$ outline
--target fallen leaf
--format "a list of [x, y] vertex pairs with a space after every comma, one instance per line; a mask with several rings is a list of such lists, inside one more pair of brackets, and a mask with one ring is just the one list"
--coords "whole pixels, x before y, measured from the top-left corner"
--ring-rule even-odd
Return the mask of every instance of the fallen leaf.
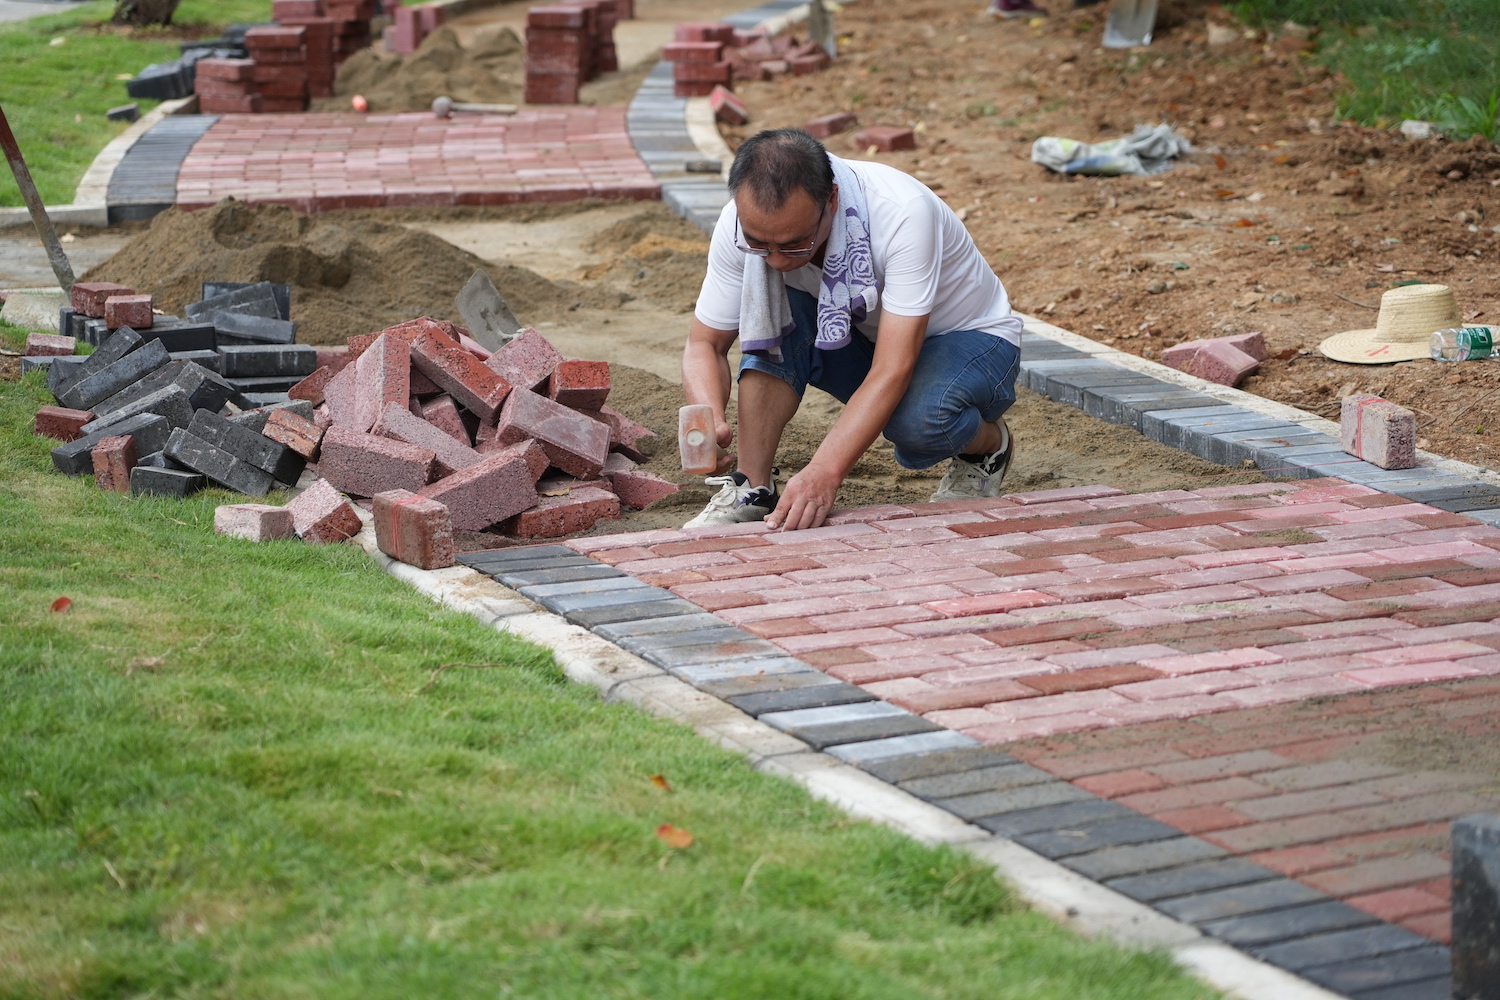
[[1274, 360], [1285, 361], [1297, 356], [1300, 348], [1292, 347], [1273, 355]]
[[55, 613], [64, 613], [70, 610], [72, 603], [71, 598], [64, 596], [56, 599], [51, 605], [51, 611]]
[[1221, 170], [1227, 169], [1228, 165], [1227, 159], [1222, 154], [1214, 154], [1214, 160], [1217, 168]]
[[656, 837], [669, 847], [684, 850], [691, 846], [694, 841], [694, 837], [690, 832], [670, 824], [662, 824], [656, 829]]
[[653, 774], [649, 777], [653, 784], [664, 791], [673, 792], [672, 786], [663, 774]]
[[1255, 222], [1251, 220], [1242, 218], [1235, 221], [1231, 226], [1235, 227], [1245, 228], [1257, 226]]
[[1227, 199], [1235, 197], [1235, 192], [1228, 189], [1217, 189], [1215, 192], [1215, 196], [1220, 199]]

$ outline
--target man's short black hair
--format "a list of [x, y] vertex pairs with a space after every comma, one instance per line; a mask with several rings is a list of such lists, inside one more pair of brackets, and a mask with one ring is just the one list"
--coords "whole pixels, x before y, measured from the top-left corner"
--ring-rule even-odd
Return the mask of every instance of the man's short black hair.
[[740, 146], [730, 170], [728, 185], [732, 193], [737, 194], [742, 186], [747, 186], [756, 205], [765, 211], [776, 211], [783, 207], [793, 192], [803, 190], [817, 203], [827, 202], [833, 192], [834, 176], [826, 149], [816, 138], [796, 127], [760, 131]]

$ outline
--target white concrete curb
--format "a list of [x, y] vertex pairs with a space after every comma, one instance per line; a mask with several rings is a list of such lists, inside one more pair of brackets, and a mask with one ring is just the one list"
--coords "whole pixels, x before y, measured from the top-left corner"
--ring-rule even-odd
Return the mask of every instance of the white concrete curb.
[[997, 872], [1031, 905], [1085, 936], [1103, 936], [1126, 948], [1163, 950], [1197, 978], [1247, 1000], [1339, 1000], [1339, 996], [1257, 960], [1001, 837], [995, 836], [829, 755], [811, 751], [807, 745], [752, 718], [587, 631], [545, 611], [485, 575], [464, 566], [429, 572], [392, 560], [378, 550], [368, 515], [361, 511], [366, 527], [354, 539], [382, 568], [442, 605], [473, 615], [486, 624], [550, 649], [569, 679], [595, 687], [606, 700], [626, 702], [660, 717], [683, 724], [717, 745], [743, 754], [757, 770], [794, 780], [815, 796], [857, 817], [886, 825], [926, 844], [950, 844], [997, 868]]

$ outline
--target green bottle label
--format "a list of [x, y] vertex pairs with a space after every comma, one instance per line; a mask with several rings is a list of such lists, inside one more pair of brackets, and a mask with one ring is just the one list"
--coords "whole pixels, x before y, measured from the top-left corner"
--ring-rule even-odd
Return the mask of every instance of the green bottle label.
[[1492, 329], [1488, 327], [1469, 327], [1461, 329], [1457, 338], [1457, 344], [1471, 359], [1486, 358], [1491, 355], [1493, 347]]

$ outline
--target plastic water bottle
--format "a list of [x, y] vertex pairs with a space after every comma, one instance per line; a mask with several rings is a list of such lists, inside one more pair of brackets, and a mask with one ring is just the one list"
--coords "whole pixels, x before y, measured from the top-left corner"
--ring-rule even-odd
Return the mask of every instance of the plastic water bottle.
[[1491, 358], [1495, 349], [1496, 337], [1500, 332], [1498, 327], [1462, 327], [1439, 330], [1431, 334], [1429, 343], [1431, 358], [1441, 361], [1462, 361]]

